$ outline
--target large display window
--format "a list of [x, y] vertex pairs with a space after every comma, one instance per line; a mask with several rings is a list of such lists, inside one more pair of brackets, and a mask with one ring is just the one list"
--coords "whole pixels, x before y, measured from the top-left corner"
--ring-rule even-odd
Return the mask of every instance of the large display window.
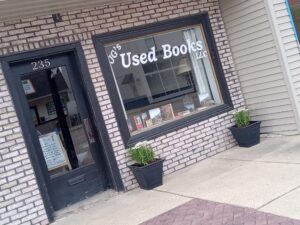
[[140, 140], [155, 136], [167, 130], [169, 131], [195, 122], [210, 117], [231, 107], [231, 103], [226, 84], [212, 37], [207, 16], [203, 15], [193, 17], [177, 20], [170, 21], [150, 27], [145, 26], [140, 29], [131, 30], [110, 34], [110, 38], [104, 35], [96, 37], [94, 41], [98, 54], [101, 58], [102, 69], [106, 78], [107, 85], [115, 105], [121, 130], [125, 130], [128, 141], [136, 136]]
[[212, 65], [210, 54], [207, 47], [207, 41], [204, 36], [202, 25], [187, 27], [131, 39], [105, 45], [105, 49], [110, 63], [111, 68], [123, 105], [124, 114], [126, 118], [129, 130], [133, 135], [137, 133], [145, 131], [172, 121], [180, 119], [223, 103], [215, 72]]

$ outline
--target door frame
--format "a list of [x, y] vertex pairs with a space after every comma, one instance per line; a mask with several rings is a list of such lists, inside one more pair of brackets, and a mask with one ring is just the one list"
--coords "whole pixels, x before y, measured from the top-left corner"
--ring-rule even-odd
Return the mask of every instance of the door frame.
[[83, 50], [80, 42], [76, 42], [72, 43], [52, 47], [23, 52], [6, 56], [0, 57], [3, 73], [8, 86], [9, 91], [12, 98], [22, 131], [23, 136], [27, 147], [29, 156], [34, 170], [39, 188], [44, 204], [47, 215], [50, 222], [54, 221], [54, 210], [51, 202], [47, 185], [49, 182], [45, 173], [42, 165], [39, 160], [38, 154], [35, 150], [35, 146], [34, 141], [25, 116], [23, 112], [23, 102], [18, 97], [20, 91], [16, 84], [18, 80], [16, 75], [14, 75], [12, 69], [14, 63], [24, 62], [36, 59], [41, 57], [54, 56], [60, 54], [72, 54], [76, 62], [75, 63], [76, 69], [78, 69], [83, 86], [83, 90], [86, 95], [91, 111], [91, 117], [94, 123], [96, 130], [96, 134], [100, 142], [103, 151], [105, 168], [107, 172], [109, 187], [117, 191], [124, 191], [124, 187], [113, 150], [100, 107], [85, 59]]

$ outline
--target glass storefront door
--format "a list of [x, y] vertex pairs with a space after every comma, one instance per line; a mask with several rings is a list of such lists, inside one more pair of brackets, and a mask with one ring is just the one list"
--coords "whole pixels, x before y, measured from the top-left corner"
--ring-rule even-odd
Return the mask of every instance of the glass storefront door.
[[18, 78], [20, 98], [24, 99], [24, 109], [30, 117], [26, 123], [32, 128], [31, 134], [36, 144], [35, 150], [37, 153], [39, 162], [43, 165], [45, 172], [45, 176], [53, 208], [57, 210], [79, 201], [107, 188], [107, 179], [105, 173], [104, 164], [101, 159], [101, 145], [95, 134], [91, 112], [82, 82], [76, 69], [75, 60], [73, 60], [71, 55], [66, 54], [39, 59], [30, 63], [26, 62], [15, 66], [14, 70]]

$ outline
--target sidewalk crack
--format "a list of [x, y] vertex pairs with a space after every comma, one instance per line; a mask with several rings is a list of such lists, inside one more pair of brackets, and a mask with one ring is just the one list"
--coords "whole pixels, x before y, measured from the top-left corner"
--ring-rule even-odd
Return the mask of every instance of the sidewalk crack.
[[290, 190], [285, 193], [284, 193], [281, 195], [271, 200], [257, 208], [255, 209], [259, 210], [275, 201], [283, 197], [296, 190], [300, 188], [300, 186], [298, 186]]
[[221, 160], [219, 159], [223, 160], [234, 161], [249, 162], [255, 162], [264, 163], [277, 164], [281, 164], [296, 165], [300, 165], [300, 161], [299, 163], [295, 162], [285, 162], [271, 161], [255, 160], [238, 159], [227, 158], [223, 158], [219, 157], [217, 158], [212, 158], [210, 159]]
[[173, 195], [186, 198], [193, 199], [198, 199], [196, 197], [188, 196], [189, 195], [184, 195], [172, 192], [161, 190], [157, 189], [153, 189], [153, 191], [164, 193]]

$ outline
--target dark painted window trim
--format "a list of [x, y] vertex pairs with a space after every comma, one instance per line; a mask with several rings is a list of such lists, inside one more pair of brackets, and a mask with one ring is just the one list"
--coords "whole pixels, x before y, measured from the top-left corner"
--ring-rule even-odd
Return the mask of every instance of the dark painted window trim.
[[[210, 23], [208, 14], [206, 13], [188, 16], [141, 26], [131, 28], [114, 32], [93, 36], [93, 41], [100, 64], [111, 100], [122, 137], [124, 143], [126, 147], [129, 147], [140, 141], [152, 139], [194, 124], [205, 120], [233, 109], [233, 106], [223, 70]], [[119, 97], [111, 69], [105, 51], [105, 45], [114, 42], [137, 37], [184, 27], [194, 25], [198, 25], [202, 24], [210, 53], [212, 58], [212, 62], [215, 70], [224, 102], [222, 105], [214, 107], [210, 109], [169, 123], [135, 135], [131, 136], [129, 131], [124, 113], [122, 107], [122, 101]]]
[[41, 57], [45, 57], [48, 55], [56, 55], [62, 53], [70, 53], [75, 55], [78, 68], [80, 71], [85, 90], [87, 94], [90, 105], [91, 105], [94, 123], [96, 127], [97, 133], [103, 147], [105, 158], [105, 162], [108, 172], [109, 182], [111, 187], [118, 191], [123, 191], [124, 187], [113, 151], [107, 130], [105, 129], [105, 125], [98, 101], [94, 89], [85, 60], [83, 51], [79, 42], [67, 44], [54, 47], [41, 49], [13, 54], [0, 57], [0, 62], [2, 66], [3, 72], [9, 88], [19, 120], [28, 151], [29, 156], [36, 175], [37, 181], [44, 204], [48, 218], [51, 223], [54, 219], [54, 211], [47, 189], [47, 182], [46, 176], [43, 171], [42, 165], [40, 165], [38, 155], [33, 151], [34, 145], [33, 141], [31, 138], [30, 132], [24, 117], [19, 115], [22, 114], [22, 106], [17, 98], [19, 89], [16, 87], [15, 82], [16, 79], [11, 66], [16, 63], [30, 60]]

